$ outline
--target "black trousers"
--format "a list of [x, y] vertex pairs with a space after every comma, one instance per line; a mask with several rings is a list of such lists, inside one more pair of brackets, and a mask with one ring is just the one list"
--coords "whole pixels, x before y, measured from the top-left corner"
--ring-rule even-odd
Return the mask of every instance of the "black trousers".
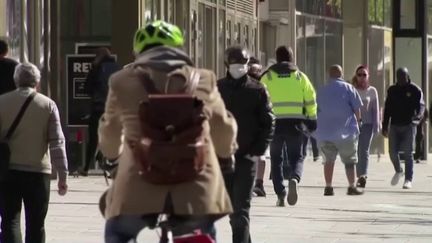
[[25, 229], [25, 243], [45, 243], [45, 226], [44, 224], [48, 209], [50, 193], [50, 175], [40, 173], [17, 171], [11, 170], [6, 180], [0, 183], [0, 209], [1, 225], [0, 242], [9, 243], [22, 243], [21, 229], [20, 224], [22, 203], [24, 203], [25, 219], [26, 226]]
[[424, 160], [424, 128], [423, 130], [424, 125], [422, 123], [417, 126], [417, 131], [415, 139], [415, 150], [414, 159], [417, 160]]
[[84, 171], [88, 171], [90, 167], [90, 166], [94, 161], [97, 148], [98, 144], [98, 129], [99, 121], [103, 113], [104, 112], [98, 111], [92, 111], [89, 119], [88, 136], [89, 136], [88, 141], [86, 148], [86, 158], [84, 167]]
[[233, 206], [234, 212], [230, 216], [230, 220], [233, 236], [233, 243], [251, 243], [250, 230], [250, 219], [249, 214], [251, 205], [252, 195], [256, 172], [256, 163], [248, 159], [236, 156], [235, 169], [234, 173], [224, 175], [225, 184]]

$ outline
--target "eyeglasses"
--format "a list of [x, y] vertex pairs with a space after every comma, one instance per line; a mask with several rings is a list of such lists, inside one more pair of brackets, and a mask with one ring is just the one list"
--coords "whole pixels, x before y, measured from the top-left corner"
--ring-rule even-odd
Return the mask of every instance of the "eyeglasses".
[[364, 73], [359, 73], [355, 76], [360, 77], [365, 77], [368, 75]]

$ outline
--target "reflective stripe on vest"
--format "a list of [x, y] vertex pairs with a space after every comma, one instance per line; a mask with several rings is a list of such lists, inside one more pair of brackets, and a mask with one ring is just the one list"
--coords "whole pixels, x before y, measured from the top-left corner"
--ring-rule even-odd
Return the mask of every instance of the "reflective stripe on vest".
[[277, 118], [298, 118], [305, 119], [305, 105], [303, 91], [304, 88], [300, 72], [291, 73], [288, 75], [279, 75], [269, 70], [266, 75], [267, 81], [266, 79], [264, 83], [267, 87], [273, 106], [273, 111]]

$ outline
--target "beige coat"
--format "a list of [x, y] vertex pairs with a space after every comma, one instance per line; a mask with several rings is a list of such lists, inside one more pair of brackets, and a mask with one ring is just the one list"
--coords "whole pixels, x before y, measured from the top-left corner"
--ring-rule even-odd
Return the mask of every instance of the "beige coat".
[[[205, 102], [205, 110], [208, 120], [205, 125], [205, 130], [211, 148], [208, 154], [208, 162], [204, 171], [195, 181], [174, 185], [155, 185], [145, 182], [138, 174], [138, 167], [125, 140], [139, 141], [140, 127], [138, 119], [138, 109], [140, 101], [147, 99], [148, 95], [132, 68], [125, 68], [112, 76], [110, 80], [110, 87], [104, 114], [100, 122], [99, 131], [100, 149], [109, 158], [115, 158], [120, 155], [119, 167], [117, 177], [109, 190], [107, 198], [107, 207], [105, 213], [106, 219], [119, 215], [136, 215], [162, 212], [167, 195], [171, 195], [175, 214], [182, 215], [203, 215], [207, 214], [222, 215], [229, 214], [232, 210], [230, 200], [225, 188], [217, 157], [230, 157], [235, 151], [237, 126], [233, 117], [228, 113], [217, 89], [215, 75], [210, 71], [199, 69], [200, 81], [195, 95]], [[168, 75], [151, 69], [147, 69], [159, 90], [163, 90]], [[190, 77], [191, 67], [186, 66], [173, 72], [184, 77]]]

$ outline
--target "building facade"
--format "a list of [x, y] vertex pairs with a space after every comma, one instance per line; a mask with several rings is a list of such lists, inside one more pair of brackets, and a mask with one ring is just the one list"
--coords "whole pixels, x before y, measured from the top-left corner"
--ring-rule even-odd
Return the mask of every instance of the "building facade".
[[[295, 51], [297, 65], [309, 76], [317, 88], [326, 81], [326, 69], [333, 64], [340, 64], [344, 67], [346, 80], [350, 80], [357, 65], [366, 64], [370, 67], [371, 82], [378, 90], [382, 107], [386, 90], [394, 81], [395, 56], [409, 56], [411, 48], [399, 48], [408, 52], [395, 55], [393, 10], [395, 9], [394, 3], [407, 4], [406, 10], [425, 11], [423, 28], [426, 34], [424, 47], [427, 75], [417, 75], [415, 70], [412, 74], [413, 80], [423, 88], [428, 106], [432, 87], [429, 83], [432, 77], [432, 0], [270, 0], [76, 0], [0, 0], [0, 38], [8, 40], [11, 47], [10, 56], [21, 61], [30, 61], [38, 65], [43, 71], [42, 91], [58, 102], [63, 118], [66, 108], [66, 55], [77, 53], [77, 46], [96, 45], [109, 46], [122, 65], [133, 61], [132, 38], [135, 30], [150, 20], [161, 19], [177, 24], [183, 29], [186, 41], [185, 50], [199, 67], [204, 67], [214, 70], [220, 78], [224, 73], [224, 50], [231, 45], [241, 45], [246, 47], [266, 65], [274, 63], [274, 51], [277, 46], [282, 44], [291, 46]], [[376, 139], [373, 152], [385, 152], [384, 138]]]
[[[10, 56], [20, 61], [29, 61], [35, 63], [42, 71], [42, 92], [53, 98], [59, 105], [65, 133], [70, 141], [79, 142], [85, 134], [85, 128], [67, 123], [69, 101], [68, 94], [69, 81], [66, 65], [67, 56], [73, 54], [81, 54], [90, 53], [98, 46], [108, 46], [116, 56], [119, 63], [124, 65], [134, 60], [133, 47], [133, 36], [137, 28], [142, 26], [150, 20], [165, 20], [179, 26], [183, 29], [186, 42], [184, 49], [192, 58], [196, 65], [214, 70], [218, 77], [225, 75], [224, 52], [227, 47], [234, 45], [246, 46], [253, 53], [258, 53], [258, 1], [252, 0], [98, 0], [0, 0], [0, 38], [7, 40], [11, 47]], [[81, 149], [73, 157], [79, 160], [85, 152]], [[84, 119], [87, 114], [73, 114]], [[78, 148], [71, 148], [72, 152]]]

